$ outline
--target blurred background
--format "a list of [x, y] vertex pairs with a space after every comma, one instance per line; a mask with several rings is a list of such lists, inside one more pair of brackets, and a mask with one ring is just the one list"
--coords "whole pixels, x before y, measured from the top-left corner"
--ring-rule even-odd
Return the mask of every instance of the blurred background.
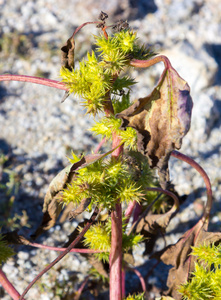
[[[65, 0], [61, 1], [47, 0], [25, 1], [0, 0], [0, 74], [15, 74], [37, 76], [59, 80], [60, 60], [60, 49], [78, 26], [85, 22], [97, 20], [101, 10], [108, 14], [110, 24], [122, 19], [128, 21], [131, 28], [135, 29], [141, 42], [152, 48], [157, 53], [167, 55], [173, 66], [185, 80], [189, 83], [194, 104], [191, 129], [183, 141], [182, 152], [195, 159], [207, 171], [212, 183], [214, 195], [214, 206], [212, 212], [210, 229], [215, 230], [220, 226], [221, 214], [220, 210], [221, 194], [221, 49], [221, 0], [114, 0], [110, 1], [98, 0], [79, 1], [75, 0]], [[88, 132], [94, 118], [87, 116], [78, 99], [71, 95], [65, 102], [60, 103], [65, 92], [28, 83], [14, 82], [0, 82], [0, 208], [0, 226], [9, 230], [22, 228], [21, 233], [27, 235], [40, 223], [43, 199], [49, 183], [52, 179], [68, 162], [67, 157], [72, 149], [75, 153], [90, 152], [99, 141]], [[171, 179], [179, 195], [186, 198], [180, 212], [171, 225], [171, 232], [167, 234], [167, 243], [174, 243], [179, 237], [201, 214], [206, 197], [203, 179], [186, 164], [170, 159]], [[31, 291], [28, 299], [63, 299], [59, 292], [64, 295], [64, 282], [69, 282], [71, 276], [79, 281], [83, 279], [88, 269], [87, 261], [76, 255], [76, 259], [65, 258], [64, 263], [72, 268], [69, 273], [59, 266]], [[40, 250], [30, 250], [20, 247], [17, 263], [13, 259], [2, 267], [11, 281], [15, 283], [20, 293], [41, 269], [42, 264], [48, 264], [57, 254]], [[132, 90], [132, 100], [146, 96], [154, 87], [163, 69], [163, 65], [159, 64], [146, 70], [130, 70], [138, 83]], [[94, 34], [100, 33], [95, 26], [87, 26], [76, 35], [76, 61], [82, 58], [91, 48]], [[64, 223], [53, 228], [46, 240], [46, 244], [62, 244], [76, 224]], [[137, 265], [144, 264], [146, 257], [138, 250]], [[10, 299], [0, 288], [2, 299]], [[182, 224], [182, 229], [175, 231], [177, 224]], [[57, 278], [56, 284], [51, 284], [52, 278]]]

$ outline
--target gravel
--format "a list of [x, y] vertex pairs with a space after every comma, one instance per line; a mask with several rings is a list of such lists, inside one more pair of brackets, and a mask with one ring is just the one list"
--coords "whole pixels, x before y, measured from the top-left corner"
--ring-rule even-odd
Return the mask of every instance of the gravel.
[[[76, 27], [84, 22], [96, 20], [101, 10], [107, 12], [113, 21], [127, 17], [131, 26], [136, 29], [141, 40], [148, 45], [152, 45], [155, 51], [168, 56], [173, 66], [190, 85], [194, 105], [191, 129], [183, 141], [181, 152], [195, 159], [207, 172], [211, 180], [214, 197], [214, 207], [212, 211], [211, 228], [217, 228], [220, 224], [221, 183], [220, 169], [221, 165], [221, 46], [221, 2], [217, 0], [165, 0], [148, 1], [148, 5], [143, 1], [113, 1], [109, 4], [105, 1], [86, 1], [68, 0], [60, 1], [48, 0], [24, 1], [0, 0], [0, 64], [1, 74], [6, 73], [39, 76], [59, 80], [60, 58], [60, 48], [70, 36]], [[16, 214], [20, 216], [19, 223], [23, 220], [25, 225], [20, 232], [27, 237], [40, 222], [43, 199], [49, 182], [68, 162], [67, 157], [72, 149], [76, 153], [89, 152], [98, 142], [88, 131], [94, 120], [87, 116], [79, 100], [72, 96], [61, 104], [64, 92], [32, 84], [17, 82], [5, 82], [0, 84], [0, 149], [9, 156], [8, 166], [19, 176], [20, 188], [11, 211], [12, 216]], [[171, 223], [166, 237], [168, 243], [174, 243], [181, 236], [171, 231], [179, 224], [184, 224], [183, 230], [187, 229], [185, 224], [190, 220], [196, 221], [202, 210], [202, 206], [206, 199], [204, 182], [200, 176], [186, 164], [171, 158], [171, 178], [180, 196], [188, 196], [179, 213]], [[17, 257], [11, 259], [3, 265], [3, 270], [21, 293], [42, 268], [56, 257], [56, 252], [39, 249], [35, 250], [25, 247], [19, 247]], [[44, 276], [44, 281], [32, 288], [27, 299], [61, 299], [53, 294], [55, 284], [51, 278], [57, 277], [59, 282], [67, 280], [73, 274], [74, 288], [87, 273], [89, 266], [84, 257], [74, 254], [69, 255], [48, 274]], [[132, 94], [133, 99], [147, 95], [159, 77], [164, 67], [160, 64], [147, 70], [133, 70], [132, 74], [138, 83], [134, 88]], [[75, 227], [77, 222], [66, 222], [52, 229], [39, 241], [46, 244], [62, 246], [68, 236]], [[89, 38], [91, 27], [85, 27], [77, 37], [76, 48], [76, 58], [81, 58], [90, 47], [92, 39]], [[142, 246], [136, 252], [137, 265], [144, 264], [147, 257], [142, 255]], [[11, 299], [6, 294], [2, 294], [2, 300]], [[24, 221], [23, 210], [26, 211], [28, 221]], [[163, 241], [159, 240], [157, 249], [163, 245]], [[16, 43], [17, 39], [21, 40], [19, 48]], [[157, 280], [157, 273], [152, 281]], [[96, 34], [96, 28], [91, 31]]]

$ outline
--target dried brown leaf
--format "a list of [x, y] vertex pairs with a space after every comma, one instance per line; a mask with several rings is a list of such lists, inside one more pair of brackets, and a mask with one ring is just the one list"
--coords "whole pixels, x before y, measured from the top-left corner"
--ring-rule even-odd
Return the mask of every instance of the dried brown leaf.
[[66, 42], [64, 46], [61, 49], [62, 52], [61, 57], [62, 66], [69, 69], [70, 70], [74, 69], [74, 58], [75, 44], [73, 36], [71, 36]]
[[60, 214], [62, 210], [63, 206], [63, 190], [67, 184], [71, 182], [74, 177], [76, 170], [81, 166], [87, 162], [84, 156], [80, 161], [72, 165], [70, 165], [65, 168], [54, 178], [50, 184], [45, 196], [44, 200], [43, 209], [43, 216], [42, 223], [36, 231], [32, 236], [33, 240], [34, 239], [45, 231], [48, 230], [55, 225], [56, 221]]
[[171, 220], [175, 215], [179, 209], [179, 205], [178, 198], [172, 193], [168, 191], [163, 191], [167, 193], [170, 193], [170, 196], [174, 195], [173, 196], [174, 204], [170, 210], [166, 213], [162, 214], [153, 214], [149, 212], [151, 205], [149, 205], [142, 215], [139, 218], [136, 223], [135, 222], [131, 229], [134, 232], [142, 234], [143, 236], [147, 238], [145, 244], [146, 242], [146, 249], [145, 254], [149, 254], [151, 253], [155, 243], [156, 239], [159, 234], [159, 233], [164, 235], [165, 231], [169, 224]]
[[158, 84], [154, 89], [151, 94], [144, 98], [139, 99], [127, 109], [115, 116], [122, 119], [122, 128], [131, 127], [137, 130], [138, 144], [138, 150], [148, 157], [149, 163], [151, 168], [158, 167], [161, 186], [165, 189], [169, 179], [168, 162], [171, 152], [175, 149], [180, 149], [183, 138], [190, 128], [190, 124], [192, 107], [192, 100], [190, 94], [190, 89], [186, 81], [182, 79], [172, 67], [168, 67], [164, 71], [160, 79]]
[[159, 231], [164, 232], [167, 227], [168, 226], [171, 219], [174, 215], [176, 212], [176, 210], [174, 206], [170, 211], [164, 214], [159, 214], [147, 215], [146, 217], [142, 218], [141, 218], [136, 227], [136, 231], [137, 233], [145, 231], [149, 234], [152, 235], [156, 235]]
[[196, 225], [185, 233], [179, 240], [176, 244], [170, 245], [161, 251], [157, 253], [152, 256], [161, 260], [168, 265], [173, 265], [174, 267], [170, 269], [167, 281], [168, 290], [166, 294], [171, 296], [178, 300], [182, 298], [182, 294], [178, 293], [179, 286], [187, 280], [190, 273], [194, 271], [194, 265], [195, 257], [191, 256], [192, 246], [198, 247], [203, 244], [210, 245], [217, 242], [221, 242], [221, 233], [217, 232], [207, 232], [207, 222], [203, 222], [201, 219]]
[[18, 234], [17, 230], [14, 231], [10, 232], [9, 232], [2, 234], [2, 240], [4, 240], [7, 244], [11, 245], [9, 244], [18, 245], [29, 245], [30, 243], [31, 242], [24, 237]]
[[80, 204], [75, 210], [70, 212], [69, 216], [70, 220], [71, 220], [77, 216], [85, 211], [91, 202], [91, 198], [86, 198], [82, 200]]

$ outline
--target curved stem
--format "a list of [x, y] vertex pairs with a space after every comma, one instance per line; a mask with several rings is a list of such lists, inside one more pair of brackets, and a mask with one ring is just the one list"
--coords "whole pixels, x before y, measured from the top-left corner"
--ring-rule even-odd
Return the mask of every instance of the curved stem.
[[[173, 193], [167, 190], [161, 189], [163, 188], [151, 187], [147, 187], [146, 190], [150, 191], [154, 191], [158, 192], [163, 193], [169, 196], [174, 199], [174, 204], [172, 207], [166, 214], [174, 214], [178, 211], [179, 207], [179, 201], [176, 195]], [[152, 202], [138, 218], [133, 224], [128, 233], [128, 236], [131, 232], [135, 232], [136, 229], [141, 219], [144, 218], [147, 214], [149, 210], [152, 205]], [[159, 198], [158, 196], [154, 202], [156, 202]]]
[[78, 27], [76, 29], [71, 37], [71, 38], [75, 36], [79, 30], [80, 30], [87, 25], [94, 24], [100, 24], [103, 22], [99, 21], [94, 21], [92, 22], [86, 22], [81, 25]]
[[5, 75], [0, 75], [0, 81], [17, 81], [28, 82], [43, 85], [55, 88], [62, 90], [68, 91], [68, 89], [63, 82], [61, 82], [54, 80], [43, 78], [31, 76], [23, 75], [13, 75], [7, 74]]
[[138, 277], [140, 281], [142, 288], [143, 292], [146, 294], [147, 291], [145, 279], [144, 278], [140, 272], [140, 271], [135, 268], [132, 268], [127, 266], [126, 268], [130, 271], [133, 271]]
[[34, 284], [38, 279], [39, 279], [50, 269], [58, 262], [67, 254], [68, 254], [73, 247], [78, 243], [90, 227], [92, 225], [100, 211], [96, 208], [93, 213], [90, 219], [85, 226], [76, 239], [67, 247], [65, 251], [58, 256], [54, 261], [47, 266], [44, 270], [40, 272], [28, 286], [23, 293], [19, 299], [20, 300], [26, 295], [29, 290]]
[[157, 56], [148, 60], [142, 60], [132, 59], [129, 63], [129, 65], [134, 67], [141, 68], [146, 68], [151, 66], [157, 63], [162, 62], [163, 62], [166, 69], [168, 69], [172, 67], [170, 62], [168, 58], [167, 57], [163, 55], [158, 55], [160, 56]]
[[171, 156], [175, 157], [187, 163], [197, 170], [203, 178], [204, 182], [206, 186], [207, 194], [207, 202], [205, 206], [203, 217], [203, 221], [204, 220], [208, 222], [210, 213], [212, 206], [213, 202], [212, 195], [212, 190], [210, 180], [207, 174], [201, 166], [192, 159], [189, 157], [175, 150], [173, 152], [172, 150]]
[[171, 197], [172, 199], [173, 197], [174, 202], [174, 206], [173, 206], [176, 211], [179, 207], [179, 201], [176, 195], [173, 193], [167, 190], [161, 189], [163, 188], [151, 187], [147, 187], [146, 190], [150, 191], [154, 191], [158, 192], [163, 193]]

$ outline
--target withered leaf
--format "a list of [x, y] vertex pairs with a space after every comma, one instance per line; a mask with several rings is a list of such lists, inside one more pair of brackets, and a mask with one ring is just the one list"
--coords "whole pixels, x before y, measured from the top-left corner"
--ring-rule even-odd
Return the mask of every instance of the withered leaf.
[[19, 235], [17, 230], [14, 231], [10, 232], [9, 232], [2, 234], [3, 239], [6, 243], [10, 245], [10, 244], [17, 245], [29, 245], [30, 243], [31, 242], [24, 237], [20, 235]]
[[134, 265], [135, 264], [135, 260], [133, 255], [131, 254], [133, 253], [124, 253], [123, 255], [123, 259], [124, 263], [126, 263], [130, 265]]
[[171, 208], [171, 210], [164, 214], [156, 214], [148, 215], [145, 217], [140, 219], [140, 220], [136, 226], [136, 232], [140, 232], [143, 230], [151, 234], [157, 234], [159, 230], [162, 232], [164, 232], [167, 227], [168, 226], [171, 219], [175, 214], [177, 211], [176, 207], [175, 206]]
[[194, 271], [194, 262], [196, 258], [190, 255], [192, 250], [191, 247], [193, 246], [197, 247], [203, 244], [210, 245], [214, 243], [221, 242], [221, 233], [217, 232], [207, 232], [207, 222], [200, 220], [196, 225], [185, 233], [179, 240], [176, 244], [167, 246], [166, 248], [159, 252], [153, 255], [152, 257], [162, 260], [165, 264], [175, 266], [171, 269], [170, 269], [167, 281], [168, 290], [166, 294], [171, 296], [178, 300], [182, 299], [182, 295], [178, 292], [179, 286], [187, 280], [189, 275]]
[[71, 220], [80, 214], [84, 212], [89, 205], [91, 201], [91, 198], [86, 198], [84, 199], [83, 199], [78, 207], [74, 210], [69, 213], [69, 216], [70, 220]]
[[86, 160], [84, 156], [83, 158], [76, 163], [68, 166], [58, 173], [56, 177], [51, 182], [47, 191], [44, 199], [43, 210], [43, 218], [41, 224], [36, 231], [32, 236], [33, 239], [35, 239], [41, 234], [45, 231], [48, 230], [55, 225], [56, 221], [60, 214], [62, 210], [63, 206], [63, 190], [67, 184], [71, 182], [74, 177], [75, 173], [81, 166], [86, 164]]
[[72, 202], [71, 202], [69, 203], [68, 203], [62, 212], [62, 213], [59, 220], [61, 224], [62, 223], [65, 222], [69, 217], [70, 212], [73, 210], [74, 210], [75, 206], [76, 205]]
[[61, 48], [62, 55], [61, 53], [61, 62], [63, 67], [67, 68], [71, 71], [73, 68], [74, 70], [74, 58], [75, 44], [73, 36], [72, 36], [66, 41], [65, 45]]
[[164, 234], [166, 229], [168, 226], [172, 218], [174, 217], [177, 212], [179, 208], [177, 205], [179, 203], [175, 203], [174, 205], [167, 213], [163, 214], [148, 214], [140, 217], [136, 223], [135, 223], [131, 229], [134, 232], [142, 234], [146, 239], [147, 237], [146, 243], [147, 241], [147, 248], [145, 254], [150, 254], [154, 246], [155, 241], [159, 233]]
[[122, 119], [122, 128], [131, 127], [137, 130], [138, 146], [138, 150], [148, 157], [149, 163], [151, 168], [156, 167], [158, 168], [161, 186], [165, 189], [169, 180], [168, 162], [171, 152], [175, 149], [180, 149], [183, 138], [190, 128], [192, 105], [192, 100], [190, 94], [190, 89], [186, 81], [182, 79], [172, 67], [167, 67], [164, 71], [157, 85], [154, 89], [151, 94], [146, 97], [138, 99], [136, 102], [127, 109], [115, 116]]

